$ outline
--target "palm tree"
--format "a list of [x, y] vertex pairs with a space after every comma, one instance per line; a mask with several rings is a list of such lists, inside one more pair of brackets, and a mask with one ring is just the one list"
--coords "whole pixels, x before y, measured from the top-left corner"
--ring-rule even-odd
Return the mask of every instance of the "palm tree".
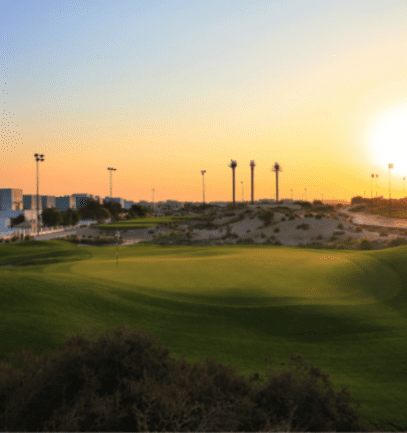
[[255, 161], [253, 160], [250, 161], [251, 171], [251, 204], [255, 203], [254, 202], [254, 173]]
[[235, 169], [237, 165], [237, 161], [233, 160], [231, 160], [229, 167], [231, 167], [233, 172], [233, 206], [235, 206]]
[[276, 202], [278, 202], [278, 172], [281, 171], [282, 171], [281, 166], [276, 162], [274, 165], [272, 170], [270, 171], [274, 171], [276, 174]]

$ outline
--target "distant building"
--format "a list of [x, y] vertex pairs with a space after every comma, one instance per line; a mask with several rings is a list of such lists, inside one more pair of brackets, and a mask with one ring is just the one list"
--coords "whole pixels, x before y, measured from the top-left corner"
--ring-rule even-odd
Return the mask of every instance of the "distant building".
[[23, 189], [10, 188], [8, 189], [0, 189], [0, 211], [6, 211], [23, 210], [23, 193], [22, 195]]
[[42, 203], [42, 208], [45, 209], [53, 207], [54, 209], [56, 206], [56, 197], [54, 196], [43, 195], [42, 197], [41, 195]]
[[76, 209], [79, 209], [85, 206], [91, 200], [93, 200], [93, 195], [91, 194], [72, 194], [72, 197], [74, 197], [76, 201]]
[[64, 196], [56, 197], [56, 208], [62, 211], [66, 211], [68, 209], [77, 209], [76, 204], [76, 197], [74, 197], [67, 195], [68, 196]]
[[115, 201], [115, 202], [119, 203], [122, 208], [124, 207], [124, 201], [126, 201], [122, 198], [118, 197], [105, 197], [105, 201], [107, 202], [111, 201]]
[[38, 202], [37, 201], [37, 195], [23, 195], [23, 209], [26, 210], [36, 210], [37, 208], [37, 203], [38, 203], [39, 209], [42, 210], [42, 203], [41, 196], [38, 197]]
[[134, 203], [134, 201], [126, 201], [125, 199], [124, 204], [122, 207], [126, 209], [130, 209], [131, 207]]

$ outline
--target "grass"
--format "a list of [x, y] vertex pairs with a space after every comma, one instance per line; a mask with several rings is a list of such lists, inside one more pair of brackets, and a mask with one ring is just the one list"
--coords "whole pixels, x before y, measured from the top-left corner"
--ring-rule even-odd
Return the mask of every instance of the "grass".
[[405, 246], [377, 251], [342, 251], [301, 249], [289, 247], [252, 246], [180, 247], [142, 244], [120, 247], [118, 263], [115, 246], [101, 248], [79, 247], [67, 242], [54, 240], [0, 245], [0, 264], [33, 261], [38, 265], [0, 268], [1, 280], [0, 301], [2, 316], [0, 359], [6, 361], [15, 347], [33, 347], [35, 354], [43, 353], [46, 348], [63, 347], [65, 332], [79, 333], [85, 324], [95, 323], [107, 328], [115, 327], [127, 320], [129, 325], [140, 326], [158, 335], [174, 356], [179, 357], [185, 352], [188, 362], [196, 362], [195, 353], [212, 357], [223, 363], [235, 365], [241, 374], [250, 375], [258, 371], [264, 379], [268, 366], [263, 359], [267, 356], [279, 362], [288, 362], [291, 353], [301, 353], [307, 361], [328, 373], [336, 391], [347, 385], [352, 397], [362, 402], [360, 411], [365, 421], [385, 431], [406, 430], [407, 373], [402, 361], [407, 358], [407, 274]]
[[160, 217], [153, 217], [139, 218], [123, 221], [116, 222], [105, 224], [95, 225], [94, 228], [99, 229], [115, 230], [116, 228], [123, 229], [136, 229], [150, 227], [154, 227], [161, 223], [172, 222], [178, 221], [184, 219], [193, 218], [197, 218], [202, 219], [205, 217], [199, 216], [200, 217], [190, 216], [164, 216]]

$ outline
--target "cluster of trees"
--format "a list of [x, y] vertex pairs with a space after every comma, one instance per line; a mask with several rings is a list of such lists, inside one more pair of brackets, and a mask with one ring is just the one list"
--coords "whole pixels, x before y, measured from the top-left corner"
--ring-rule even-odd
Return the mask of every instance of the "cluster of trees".
[[44, 210], [41, 215], [43, 223], [47, 226], [52, 227], [63, 225], [64, 226], [75, 225], [81, 220], [95, 220], [100, 223], [109, 218], [113, 221], [128, 220], [147, 216], [151, 213], [150, 209], [139, 205], [135, 204], [129, 209], [123, 209], [119, 203], [112, 201], [105, 201], [101, 204], [94, 200], [89, 200], [86, 205], [78, 210], [69, 209], [63, 212], [55, 208], [49, 208]]

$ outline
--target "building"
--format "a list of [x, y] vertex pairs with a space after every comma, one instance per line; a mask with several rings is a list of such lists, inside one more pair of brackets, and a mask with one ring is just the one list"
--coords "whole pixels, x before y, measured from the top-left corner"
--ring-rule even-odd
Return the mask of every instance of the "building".
[[76, 209], [79, 209], [85, 206], [88, 202], [88, 201], [93, 200], [93, 195], [91, 194], [72, 194], [72, 197], [74, 197], [76, 201]]
[[56, 206], [56, 197], [54, 196], [43, 195], [42, 197], [41, 195], [42, 207], [44, 209], [51, 208], [51, 207], [55, 208]]
[[105, 197], [105, 201], [107, 202], [111, 201], [115, 201], [115, 202], [119, 203], [122, 208], [124, 207], [124, 202], [126, 201], [122, 198], [116, 197], [111, 198], [113, 197]]
[[126, 201], [125, 199], [124, 204], [122, 207], [126, 209], [130, 209], [131, 207], [134, 203], [134, 201]]
[[0, 189], [0, 211], [10, 211], [23, 210], [23, 193], [22, 195], [23, 189], [10, 188], [8, 189]]
[[67, 195], [68, 196], [64, 196], [56, 197], [56, 208], [62, 211], [66, 211], [68, 209], [77, 209], [76, 204], [76, 197], [74, 197]]
[[[23, 195], [23, 209], [26, 210], [36, 210], [37, 208], [37, 195]], [[39, 209], [42, 210], [42, 203], [41, 196], [39, 196], [38, 205], [39, 205]]]

